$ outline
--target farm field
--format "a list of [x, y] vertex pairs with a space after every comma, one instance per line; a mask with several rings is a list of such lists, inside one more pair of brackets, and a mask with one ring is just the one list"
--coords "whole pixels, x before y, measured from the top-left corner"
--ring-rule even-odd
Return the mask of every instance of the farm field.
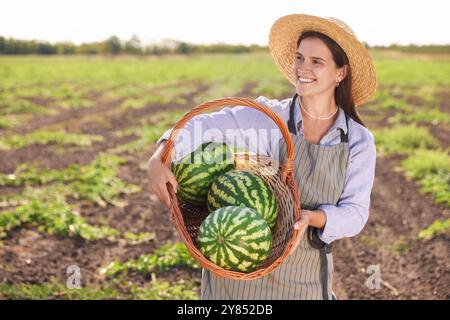
[[[199, 299], [201, 269], [187, 252], [170, 220], [168, 211], [147, 188], [146, 162], [155, 150], [155, 141], [188, 110], [202, 102], [225, 96], [239, 96], [253, 99], [261, 95], [281, 100], [292, 96], [295, 91], [276, 68], [269, 54], [259, 54], [179, 56], [156, 58], [70, 56], [66, 57], [0, 56], [0, 299]], [[333, 246], [335, 267], [334, 290], [340, 299], [450, 299], [450, 265], [450, 77], [450, 55], [432, 56], [373, 51], [378, 75], [378, 92], [372, 100], [358, 109], [375, 138], [377, 149], [376, 177], [371, 199], [370, 218], [363, 232], [354, 238], [339, 240]], [[379, 288], [369, 288], [366, 283], [374, 266], [380, 267], [381, 283]], [[74, 267], [79, 269], [81, 289], [69, 289], [66, 284]]]

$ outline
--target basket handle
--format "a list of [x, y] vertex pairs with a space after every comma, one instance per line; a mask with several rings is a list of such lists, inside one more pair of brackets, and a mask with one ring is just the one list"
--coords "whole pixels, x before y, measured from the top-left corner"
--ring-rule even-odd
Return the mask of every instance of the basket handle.
[[285, 182], [288, 175], [293, 175], [294, 163], [294, 143], [285, 122], [274, 112], [266, 106], [246, 98], [234, 97], [225, 97], [203, 103], [195, 107], [185, 114], [175, 125], [168, 139], [164, 145], [162, 153], [162, 160], [170, 169], [171, 155], [174, 145], [175, 138], [176, 138], [180, 129], [191, 119], [207, 110], [215, 109], [221, 106], [231, 105], [234, 106], [247, 106], [258, 110], [264, 113], [273, 120], [280, 129], [283, 137], [286, 142], [287, 155], [284, 162], [281, 166], [282, 171], [281, 176], [282, 181]]

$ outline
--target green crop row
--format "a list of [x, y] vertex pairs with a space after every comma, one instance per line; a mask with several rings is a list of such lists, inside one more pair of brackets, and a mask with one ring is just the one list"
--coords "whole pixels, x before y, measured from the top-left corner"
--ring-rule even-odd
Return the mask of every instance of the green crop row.
[[[140, 187], [125, 183], [116, 176], [119, 165], [126, 161], [122, 158], [112, 155], [101, 153], [88, 166], [72, 165], [65, 169], [59, 171], [55, 170], [47, 170], [39, 171], [34, 167], [20, 166], [13, 175], [0, 175], [0, 185], [13, 186], [27, 186], [21, 195], [1, 196], [1, 207], [15, 207], [1, 212], [0, 217], [0, 237], [4, 237], [13, 229], [24, 224], [31, 224], [37, 226], [41, 231], [62, 236], [71, 236], [76, 235], [88, 240], [104, 238], [117, 238], [120, 234], [117, 230], [102, 226], [96, 227], [87, 223], [72, 205], [67, 204], [67, 198], [84, 199], [103, 207], [109, 204], [120, 206], [127, 204], [119, 199], [120, 194], [139, 192]], [[123, 237], [130, 242], [135, 243], [150, 240], [155, 236], [150, 233], [137, 234], [125, 233]]]
[[43, 106], [37, 104], [25, 99], [14, 97], [11, 95], [0, 95], [0, 116], [15, 114], [25, 114], [29, 113], [34, 114], [54, 114], [55, 112]]
[[143, 121], [141, 126], [132, 128], [128, 128], [124, 130], [115, 132], [115, 135], [121, 137], [134, 135], [139, 137], [139, 138], [126, 144], [120, 145], [108, 151], [113, 153], [130, 152], [135, 152], [143, 150], [156, 142], [157, 139], [179, 119], [188, 111], [184, 110], [179, 110], [181, 111], [159, 112]]
[[380, 154], [400, 154], [408, 157], [402, 161], [401, 166], [406, 176], [417, 180], [420, 185], [423, 192], [430, 193], [434, 196], [436, 202], [450, 206], [450, 159], [449, 150], [444, 150], [440, 149], [438, 141], [432, 136], [426, 128], [422, 127], [418, 127], [414, 124], [408, 125], [397, 125], [391, 128], [387, 128], [373, 131], [375, 138], [377, 149]]
[[15, 134], [11, 134], [4, 137], [0, 138], [0, 150], [7, 150], [19, 148], [35, 144], [42, 145], [54, 144], [67, 145], [87, 146], [91, 146], [93, 142], [101, 142], [104, 140], [102, 136], [96, 135], [92, 135], [68, 133], [63, 130], [61, 131], [36, 130], [36, 131], [23, 135]]
[[437, 107], [433, 109], [423, 110], [414, 111], [406, 113], [398, 113], [388, 119], [388, 122], [393, 124], [400, 123], [412, 123], [410, 122], [416, 123], [420, 122], [434, 124], [432, 125], [437, 125], [441, 123], [450, 124], [450, 114], [441, 112]]
[[419, 238], [422, 239], [427, 240], [431, 239], [436, 236], [436, 235], [445, 233], [450, 234], [450, 219], [445, 219], [447, 220], [437, 220], [430, 225], [430, 226], [423, 230], [419, 233]]
[[418, 127], [414, 124], [409, 125], [397, 125], [393, 127], [373, 131], [375, 138], [377, 149], [381, 154], [402, 154], [406, 155], [411, 153], [418, 149], [431, 149], [439, 147], [439, 143], [429, 132], [425, 127]]
[[167, 271], [169, 268], [186, 266], [195, 269], [200, 269], [199, 265], [189, 254], [184, 243], [176, 243], [174, 244], [165, 245], [158, 249], [152, 254], [145, 254], [138, 257], [140, 258], [129, 260], [123, 263], [116, 261], [112, 262], [107, 265], [102, 267], [99, 271], [100, 275], [113, 276], [119, 273], [126, 273], [132, 271], [138, 272], [144, 274], [149, 274], [156, 271], [161, 272]]
[[418, 149], [406, 159], [402, 161], [402, 167], [406, 176], [417, 180], [421, 186], [421, 190], [426, 193], [432, 193], [437, 203], [441, 203], [450, 207], [450, 156], [448, 152], [437, 150], [428, 150]]
[[14, 284], [0, 283], [0, 298], [15, 300], [88, 300], [120, 299], [141, 300], [197, 300], [198, 296], [196, 292], [198, 289], [197, 285], [191, 281], [185, 281], [171, 282], [154, 279], [148, 284], [141, 286], [131, 283], [113, 281], [102, 286], [89, 285], [78, 288], [69, 288], [64, 284], [54, 278], [51, 282], [39, 284], [25, 284], [27, 283]]

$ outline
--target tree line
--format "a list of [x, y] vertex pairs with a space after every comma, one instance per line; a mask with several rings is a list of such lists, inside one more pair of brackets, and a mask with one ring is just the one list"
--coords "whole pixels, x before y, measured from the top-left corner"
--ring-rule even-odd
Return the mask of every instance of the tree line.
[[[22, 40], [0, 36], [0, 54], [20, 55], [25, 54], [52, 55], [94, 54], [113, 55], [123, 54], [140, 55], [188, 54], [197, 53], [245, 53], [259, 51], [267, 51], [267, 46], [249, 45], [215, 44], [203, 45], [195, 44], [169, 39], [164, 39], [159, 44], [143, 45], [138, 36], [134, 35], [128, 40], [121, 40], [116, 36], [112, 36], [105, 40], [98, 42], [84, 43], [77, 45], [71, 42], [61, 42], [51, 43], [46, 41], [34, 40]], [[412, 53], [450, 54], [450, 45], [410, 45], [406, 46], [402, 45], [393, 44], [389, 46], [374, 46], [372, 48], [381, 49], [393, 50]], [[366, 42], [363, 43], [367, 48], [371, 48]]]
[[116, 36], [112, 36], [105, 40], [100, 42], [84, 43], [77, 45], [71, 42], [61, 42], [51, 43], [46, 41], [34, 40], [22, 40], [0, 36], [0, 54], [9, 54], [14, 55], [27, 54], [50, 55], [59, 54], [63, 55], [84, 54], [97, 54], [116, 55], [121, 54], [144, 55], [179, 54], [202, 53], [242, 53], [267, 50], [266, 47], [255, 45], [248, 46], [242, 45], [220, 44], [200, 45], [169, 39], [164, 39], [160, 43], [148, 45], [143, 45], [140, 39], [134, 35], [131, 39], [124, 41], [120, 39]]

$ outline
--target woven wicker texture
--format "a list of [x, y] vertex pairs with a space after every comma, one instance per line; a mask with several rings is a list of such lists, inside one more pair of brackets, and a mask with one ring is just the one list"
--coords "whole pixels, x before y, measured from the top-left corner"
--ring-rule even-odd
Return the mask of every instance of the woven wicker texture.
[[252, 100], [238, 97], [229, 97], [206, 102], [192, 109], [179, 120], [174, 127], [169, 138], [165, 144], [162, 156], [163, 162], [170, 168], [172, 152], [174, 148], [174, 142], [179, 131], [189, 120], [199, 114], [226, 106], [244, 106], [256, 109], [264, 113], [274, 121], [280, 129], [283, 137], [286, 141], [287, 151], [286, 161], [282, 164], [269, 157], [246, 152], [235, 153], [236, 169], [245, 169], [253, 172], [264, 180], [273, 190], [279, 206], [279, 213], [277, 221], [272, 231], [273, 245], [268, 258], [254, 271], [247, 273], [232, 271], [221, 268], [205, 258], [197, 246], [197, 237], [200, 226], [209, 213], [206, 206], [196, 206], [184, 203], [179, 203], [171, 184], [167, 184], [171, 200], [171, 216], [191, 256], [195, 258], [203, 268], [210, 270], [216, 275], [233, 279], [250, 280], [262, 277], [270, 273], [295, 249], [295, 245], [299, 240], [300, 235], [298, 230], [293, 229], [294, 222], [300, 219], [301, 215], [300, 197], [293, 173], [294, 155], [294, 144], [286, 124], [269, 108]]

